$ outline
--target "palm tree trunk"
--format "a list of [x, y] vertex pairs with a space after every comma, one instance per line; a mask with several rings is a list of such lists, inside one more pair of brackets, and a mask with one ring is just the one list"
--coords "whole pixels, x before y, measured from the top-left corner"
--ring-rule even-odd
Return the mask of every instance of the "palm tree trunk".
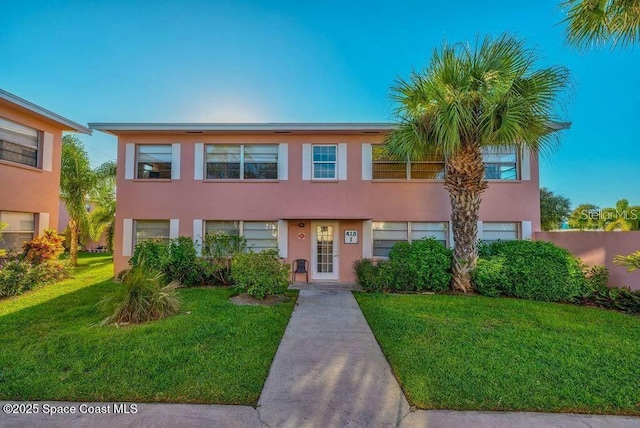
[[71, 234], [70, 251], [70, 265], [73, 267], [77, 266], [78, 250], [78, 226], [76, 222], [72, 220], [69, 221], [69, 226]]
[[482, 159], [482, 154], [479, 146], [474, 144], [465, 144], [461, 150], [447, 159], [447, 167], [445, 179], [445, 188], [449, 191], [452, 213], [452, 231], [455, 245], [454, 250], [452, 288], [457, 291], [467, 292], [472, 289], [470, 272], [475, 268], [477, 260], [477, 250], [478, 232], [477, 227], [482, 193], [487, 187], [487, 183], [484, 177], [484, 165]]

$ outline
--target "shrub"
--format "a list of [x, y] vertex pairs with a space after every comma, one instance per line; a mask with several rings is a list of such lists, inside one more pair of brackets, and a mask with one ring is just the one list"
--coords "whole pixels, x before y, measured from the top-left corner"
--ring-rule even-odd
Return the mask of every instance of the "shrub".
[[136, 245], [133, 255], [129, 261], [130, 267], [136, 267], [144, 264], [147, 268], [162, 271], [163, 269], [163, 264], [166, 259], [168, 251], [168, 244], [156, 239], [149, 240], [146, 240]]
[[234, 256], [245, 252], [246, 248], [246, 239], [241, 236], [232, 235], [224, 233], [217, 233], [213, 234], [206, 234], [204, 238], [202, 254], [206, 262], [202, 263], [203, 276], [207, 282], [219, 285], [229, 285], [233, 283], [231, 272], [231, 263]]
[[410, 243], [404, 242], [398, 242], [391, 249], [388, 261], [380, 261], [376, 263], [368, 258], [357, 261], [354, 265], [358, 282], [365, 291], [372, 292], [386, 291], [391, 292], [413, 292], [430, 291], [441, 292], [449, 288], [451, 279], [452, 252], [433, 238], [427, 238]]
[[592, 294], [585, 300], [586, 304], [592, 305], [634, 314], [640, 313], [640, 290], [631, 291], [627, 288], [609, 288], [605, 287], [594, 290]]
[[39, 263], [31, 263], [24, 258], [15, 257], [0, 262], [0, 297], [5, 297], [17, 295], [29, 290], [54, 283], [68, 276], [68, 266], [56, 260], [51, 260]]
[[24, 258], [31, 263], [39, 263], [51, 260], [57, 260], [60, 255], [64, 252], [64, 248], [63, 243], [65, 239], [63, 236], [59, 235], [52, 229], [46, 229], [43, 234], [24, 244], [23, 247]]
[[169, 283], [161, 272], [144, 264], [140, 264], [127, 271], [123, 277], [123, 284], [101, 302], [110, 315], [102, 321], [103, 325], [115, 323], [138, 323], [165, 318], [178, 313], [180, 304], [176, 291], [178, 285], [175, 281]]
[[585, 274], [586, 280], [590, 290], [599, 290], [607, 288], [609, 277], [609, 270], [604, 266], [599, 266], [597, 265], [585, 270]]
[[235, 282], [237, 291], [241, 293], [246, 293], [258, 299], [263, 299], [271, 294], [281, 294], [286, 290], [289, 280], [289, 266], [281, 261], [276, 250], [268, 250], [260, 253], [253, 252], [236, 254], [233, 258], [231, 264], [231, 276]]
[[[480, 272], [475, 272], [471, 277], [480, 278], [484, 283], [480, 285], [474, 284], [480, 292], [483, 286], [497, 289], [500, 293], [508, 296], [547, 301], [555, 301], [576, 302], [589, 293], [589, 286], [585, 278], [580, 261], [564, 249], [547, 242], [537, 241], [499, 241], [480, 246], [480, 256], [486, 260], [491, 260], [497, 257], [501, 259], [502, 263], [495, 263], [491, 266], [483, 266]], [[489, 275], [486, 270], [492, 270]]]
[[475, 287], [476, 291], [482, 295], [489, 297], [497, 297], [501, 295], [501, 290], [506, 280], [503, 274], [504, 264], [504, 257], [494, 257], [490, 259], [479, 259], [476, 267], [474, 271], [472, 271], [472, 281]]
[[164, 273], [169, 281], [175, 281], [187, 287], [201, 285], [202, 283], [202, 276], [198, 268], [199, 266], [196, 262], [198, 259], [196, 250], [192, 239], [188, 237], [179, 237], [171, 240], [167, 249], [164, 259], [161, 259], [161, 265]]
[[616, 255], [613, 260], [614, 264], [621, 266], [627, 267], [628, 272], [632, 272], [636, 270], [636, 269], [640, 269], [640, 250], [625, 256], [621, 255]]

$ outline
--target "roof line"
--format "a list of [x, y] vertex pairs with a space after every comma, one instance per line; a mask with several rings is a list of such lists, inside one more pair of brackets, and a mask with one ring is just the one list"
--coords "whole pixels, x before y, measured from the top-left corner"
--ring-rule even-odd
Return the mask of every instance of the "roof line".
[[31, 102], [10, 93], [4, 90], [0, 89], [0, 98], [8, 101], [18, 106], [58, 123], [66, 126], [70, 130], [90, 135], [92, 134], [92, 130], [89, 128], [79, 124], [51, 111], [37, 105]]

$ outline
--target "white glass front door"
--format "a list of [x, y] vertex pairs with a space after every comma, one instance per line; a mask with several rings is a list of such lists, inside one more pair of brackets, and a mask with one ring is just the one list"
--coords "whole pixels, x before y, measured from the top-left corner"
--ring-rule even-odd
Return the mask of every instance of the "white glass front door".
[[339, 225], [335, 222], [312, 222], [313, 235], [312, 244], [312, 279], [317, 280], [339, 280], [339, 258], [338, 250], [339, 246], [338, 235]]

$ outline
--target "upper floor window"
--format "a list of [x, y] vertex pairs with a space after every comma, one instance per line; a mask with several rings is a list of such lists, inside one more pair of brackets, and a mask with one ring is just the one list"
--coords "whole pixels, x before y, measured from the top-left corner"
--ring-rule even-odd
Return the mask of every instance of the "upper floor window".
[[162, 242], [168, 243], [170, 239], [170, 220], [135, 220], [135, 245], [148, 240], [158, 240]]
[[337, 180], [337, 145], [314, 145], [312, 148], [312, 177], [316, 180]]
[[488, 242], [492, 242], [500, 240], [515, 240], [519, 239], [519, 223], [515, 222], [483, 222], [482, 225], [483, 228], [482, 233], [482, 241]]
[[436, 155], [425, 156], [420, 159], [409, 162], [395, 160], [387, 153], [383, 145], [374, 145], [372, 148], [372, 179], [435, 179], [439, 180], [444, 179], [445, 164], [444, 157]]
[[510, 147], [487, 147], [483, 148], [483, 160], [485, 167], [485, 179], [508, 180], [518, 180], [518, 162], [517, 147], [512, 146]]
[[38, 163], [39, 139], [40, 133], [36, 130], [13, 122], [0, 117], [0, 159], [17, 163], [33, 167], [36, 167]]
[[172, 157], [172, 144], [163, 144], [161, 145], [137, 145], [136, 163], [137, 179], [171, 179]]
[[245, 179], [268, 180], [278, 178], [278, 145], [230, 145], [216, 144], [206, 146], [206, 179]]
[[15, 212], [4, 211], [0, 213], [0, 222], [6, 223], [7, 225], [2, 234], [2, 239], [0, 239], [0, 249], [10, 250], [8, 249], [21, 250], [24, 243], [33, 239], [35, 230], [35, 217], [34, 213]]

